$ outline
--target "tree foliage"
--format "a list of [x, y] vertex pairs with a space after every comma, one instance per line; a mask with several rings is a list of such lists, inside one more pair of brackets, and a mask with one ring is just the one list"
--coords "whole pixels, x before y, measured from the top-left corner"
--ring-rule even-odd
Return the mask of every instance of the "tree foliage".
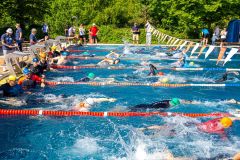
[[213, 1], [205, 0], [128, 0], [47, 0], [49, 1], [41, 0], [4, 0], [0, 5], [1, 9], [0, 22], [1, 28], [12, 27], [17, 22], [21, 23], [24, 29], [29, 29], [34, 26], [41, 26], [43, 22], [47, 22], [53, 35], [63, 34], [65, 27], [72, 25], [77, 26], [82, 23], [88, 25], [92, 23], [95, 23], [100, 26], [107, 25], [105, 26], [120, 27], [130, 27], [135, 21], [142, 26], [146, 23], [147, 19], [156, 26], [163, 29], [171, 31], [172, 34], [182, 33], [186, 39], [190, 37], [197, 38], [199, 30], [204, 27], [212, 29], [217, 25], [224, 28], [230, 20], [240, 18], [239, 12], [240, 4], [240, 0], [217, 0]]

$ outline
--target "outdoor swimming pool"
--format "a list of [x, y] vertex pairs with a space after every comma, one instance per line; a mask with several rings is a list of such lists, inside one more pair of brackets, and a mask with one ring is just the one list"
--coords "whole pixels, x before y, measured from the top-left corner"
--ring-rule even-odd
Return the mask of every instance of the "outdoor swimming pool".
[[[0, 159], [7, 159], [108, 159], [119, 159], [123, 160], [132, 159], [166, 159], [166, 149], [170, 150], [175, 157], [206, 158], [210, 158], [226, 154], [232, 155], [239, 152], [240, 144], [240, 122], [236, 121], [230, 129], [227, 129], [228, 140], [224, 140], [218, 135], [203, 133], [198, 131], [195, 125], [186, 125], [205, 121], [211, 118], [166, 117], [153, 116], [149, 117], [65, 117], [1, 116], [0, 121]], [[224, 100], [235, 99], [239, 100], [239, 87], [181, 87], [177, 88], [142, 86], [106, 86], [70, 85], [58, 85], [56, 86], [49, 86], [44, 89], [39, 88], [28, 98], [34, 101], [17, 108], [18, 109], [34, 109], [63, 110], [70, 110], [79, 102], [89, 97], [102, 97], [115, 98], [118, 100], [112, 103], [104, 102], [93, 106], [89, 111], [129, 111], [129, 107], [141, 104], [153, 102], [176, 97], [181, 99], [202, 101], [201, 105], [188, 105], [184, 104], [165, 110], [171, 112], [199, 113], [222, 112], [229, 112], [236, 109], [240, 109], [239, 105], [233, 104], [226, 104]], [[95, 68], [89, 68], [78, 70], [62, 70], [47, 73], [48, 81], [77, 81], [91, 72], [95, 73], [97, 81], [114, 80], [120, 82], [135, 82], [154, 83], [163, 77], [147, 77], [148, 70], [135, 69], [140, 67], [141, 60], [126, 60], [122, 59], [119, 65], [130, 67], [126, 69], [113, 70], [106, 68], [97, 69]], [[196, 84], [205, 83], [212, 84], [217, 79], [221, 77], [224, 71], [184, 71], [162, 70], [170, 83], [192, 83]], [[124, 46], [100, 46], [87, 46], [79, 48], [74, 48], [88, 51], [100, 56], [107, 55], [109, 51], [114, 50], [119, 53], [124, 52]], [[155, 52], [162, 52], [169, 48], [156, 47], [142, 47], [129, 47], [130, 51], [134, 52], [143, 58]], [[75, 59], [70, 61], [65, 65], [73, 65], [96, 64], [100, 60], [81, 60]], [[215, 62], [195, 61], [195, 67], [200, 67], [209, 68], [216, 67]], [[166, 124], [171, 127], [160, 130], [141, 130], [141, 128], [153, 125], [161, 125]], [[154, 59], [156, 60], [148, 60], [160, 66], [168, 67], [174, 61]], [[239, 62], [228, 62], [225, 67], [228, 68], [239, 68]], [[225, 83], [239, 83], [238, 78]], [[11, 108], [16, 109], [15, 107], [2, 106], [2, 108]], [[217, 54], [212, 54], [211, 57], [216, 58]], [[78, 55], [81, 53], [73, 53], [73, 55]], [[136, 57], [136, 54], [128, 56]]]

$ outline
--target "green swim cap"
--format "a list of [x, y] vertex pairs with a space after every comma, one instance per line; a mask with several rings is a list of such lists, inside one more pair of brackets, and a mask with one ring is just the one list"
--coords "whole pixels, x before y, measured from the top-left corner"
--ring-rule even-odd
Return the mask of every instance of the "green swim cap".
[[89, 79], [93, 79], [95, 76], [95, 74], [93, 73], [89, 73], [88, 76]]
[[180, 100], [177, 98], [173, 98], [170, 102], [171, 105], [174, 106], [179, 105], [180, 104]]
[[81, 54], [85, 55], [89, 55], [89, 53], [88, 52], [84, 52]]

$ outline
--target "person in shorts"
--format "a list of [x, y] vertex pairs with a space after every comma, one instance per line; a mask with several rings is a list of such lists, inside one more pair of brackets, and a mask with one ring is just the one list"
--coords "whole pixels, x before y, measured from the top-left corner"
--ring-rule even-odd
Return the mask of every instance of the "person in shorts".
[[132, 28], [133, 40], [133, 44], [139, 44], [139, 39], [140, 31], [138, 25], [137, 27], [137, 23], [134, 23], [134, 26]]

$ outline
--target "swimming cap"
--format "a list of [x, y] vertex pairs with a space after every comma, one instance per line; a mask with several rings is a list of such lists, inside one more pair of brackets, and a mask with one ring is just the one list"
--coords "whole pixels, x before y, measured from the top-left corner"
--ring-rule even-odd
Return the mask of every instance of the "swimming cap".
[[39, 62], [38, 58], [33, 58], [32, 62]]
[[55, 45], [51, 47], [51, 50], [54, 51], [57, 49], [57, 45], [56, 47]]
[[46, 53], [44, 52], [40, 52], [39, 55], [41, 58], [46, 58]]
[[180, 100], [177, 98], [173, 98], [170, 102], [171, 105], [174, 106], [179, 105], [180, 104]]
[[163, 76], [165, 74], [162, 72], [158, 72], [159, 77], [160, 76]]
[[22, 71], [24, 75], [30, 74], [30, 70], [28, 68], [24, 68]]
[[8, 78], [9, 81], [16, 81], [16, 76], [12, 75], [11, 74]]
[[10, 28], [9, 28], [5, 31], [8, 33], [13, 33], [13, 30]]
[[68, 52], [66, 51], [64, 51], [60, 54], [63, 56], [68, 56]]
[[93, 79], [95, 76], [95, 74], [93, 73], [89, 73], [88, 76], [89, 79]]
[[193, 66], [194, 64], [194, 62], [190, 62], [189, 65], [189, 66]]
[[94, 103], [94, 102], [93, 98], [88, 98], [84, 101], [90, 105], [93, 105]]
[[89, 55], [89, 53], [88, 52], [84, 52], [81, 54], [85, 55]]
[[168, 78], [164, 78], [162, 79], [161, 80], [162, 83], [167, 83], [168, 82]]
[[228, 127], [232, 126], [232, 121], [229, 117], [225, 117], [220, 120], [221, 125], [225, 128], [230, 128]]

